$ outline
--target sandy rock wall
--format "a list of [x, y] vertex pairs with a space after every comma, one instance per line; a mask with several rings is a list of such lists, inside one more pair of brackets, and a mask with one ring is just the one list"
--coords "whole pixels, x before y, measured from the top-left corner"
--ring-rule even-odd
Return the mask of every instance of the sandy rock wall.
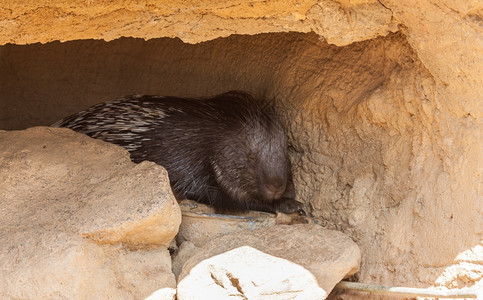
[[395, 31], [397, 27], [393, 20], [391, 12], [376, 0], [355, 0], [335, 1], [331, 0], [249, 1], [240, 0], [218, 1], [88, 1], [81, 0], [41, 1], [26, 0], [18, 1], [1, 0], [0, 44], [10, 43], [25, 44], [37, 42], [64, 41], [80, 39], [101, 39], [109, 41], [121, 37], [136, 37], [146, 39], [164, 37], [177, 37], [188, 43], [196, 43], [233, 34], [256, 34], [264, 32], [287, 32], [291, 31], [319, 33], [332, 43], [344, 45], [354, 41], [377, 37]]
[[[48, 7], [29, 1], [18, 2], [1, 0], [0, 42], [21, 44], [87, 38], [111, 40], [121, 36], [152, 37], [178, 37], [188, 43], [205, 42], [193, 45], [169, 38], [147, 40], [123, 38], [109, 42], [91, 40], [29, 45], [7, 45], [0, 48], [0, 128], [12, 129], [38, 125], [47, 125], [66, 115], [98, 102], [122, 95], [140, 93], [192, 96], [210, 95], [233, 89], [240, 89], [278, 100], [280, 111], [287, 121], [298, 196], [321, 224], [348, 232], [361, 248], [363, 255], [360, 281], [374, 283], [423, 286], [435, 284], [451, 287], [470, 286], [481, 279], [481, 190], [481, 129], [483, 82], [481, 4], [477, 1], [372, 1], [266, 2], [201, 5], [196, 3], [180, 2], [170, 6], [152, 3], [147, 6], [128, 1], [121, 7], [109, 2], [78, 2], [78, 6], [59, 1]], [[251, 34], [283, 31], [315, 32], [244, 35], [229, 35], [235, 33]], [[469, 272], [452, 271], [464, 265]], [[401, 33], [389, 34], [397, 25]]]
[[474, 117], [481, 116], [481, 107], [477, 107], [476, 100], [481, 98], [481, 93], [475, 93], [483, 84], [481, 53], [483, 49], [481, 20], [483, 13], [483, 5], [479, 0], [463, 1], [430, 1], [408, 0], [404, 1], [350, 0], [247, 1], [239, 0], [202, 2], [198, 1], [84, 1], [40, 1], [26, 0], [18, 1], [0, 0], [0, 43], [27, 44], [39, 42], [64, 41], [82, 39], [101, 39], [109, 41], [121, 37], [135, 37], [145, 39], [164, 37], [177, 37], [187, 43], [196, 43], [233, 34], [256, 34], [266, 32], [314, 32], [330, 43], [341, 46], [387, 34], [402, 29], [425, 66], [437, 80], [443, 93], [459, 99], [459, 104], [452, 103], [453, 109], [461, 115], [471, 113]]
[[438, 84], [437, 89], [443, 96], [441, 101], [448, 101], [447, 105], [456, 116], [461, 117], [469, 116], [473, 118], [481, 117], [483, 112], [481, 103], [483, 92], [483, 62], [481, 54], [483, 50], [483, 3], [477, 0], [463, 1], [438, 1], [434, 0], [428, 1], [409, 0], [403, 1], [384, 0], [380, 2], [390, 9], [398, 23], [403, 24], [403, 30], [406, 34], [411, 47], [415, 50], [419, 58], [435, 79]]
[[[286, 77], [285, 85], [304, 97], [288, 104], [294, 143], [294, 162], [299, 196], [310, 203], [314, 215], [326, 225], [350, 232], [357, 242], [366, 246], [363, 252], [363, 270], [360, 279], [364, 281], [395, 282], [411, 285], [430, 284], [439, 277], [458, 254], [478, 246], [481, 238], [481, 196], [478, 192], [480, 152], [479, 136], [481, 128], [470, 117], [456, 121], [451, 108], [445, 105], [434, 81], [405, 42], [396, 40], [387, 40], [378, 45], [355, 45], [333, 55], [331, 63], [317, 58], [310, 68], [320, 75], [303, 77], [304, 84], [290, 83], [291, 78], [300, 78], [300, 70], [290, 67], [282, 72]], [[322, 57], [314, 54], [321, 50], [314, 47], [303, 57]], [[347, 78], [348, 74], [353, 75], [350, 80], [343, 80], [342, 74]], [[336, 64], [338, 58], [345, 63]], [[323, 86], [320, 90], [309, 88]]]

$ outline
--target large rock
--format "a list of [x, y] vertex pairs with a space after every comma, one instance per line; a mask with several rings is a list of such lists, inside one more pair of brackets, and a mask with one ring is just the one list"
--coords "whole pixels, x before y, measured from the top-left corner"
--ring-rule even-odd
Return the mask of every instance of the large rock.
[[168, 289], [167, 294], [173, 297], [175, 282], [167, 247], [176, 234], [180, 221], [180, 210], [171, 192], [166, 172], [162, 167], [146, 162], [137, 165], [131, 162], [127, 152], [120, 147], [95, 140], [67, 129], [37, 127], [24, 131], [0, 132], [0, 208], [2, 217], [0, 221], [0, 289], [2, 297], [13, 298], [88, 298], [93, 295], [102, 298], [113, 298], [124, 299], [145, 297], [160, 289]]
[[244, 299], [294, 299], [323, 299], [340, 280], [355, 273], [358, 269], [361, 257], [360, 250], [350, 238], [339, 232], [325, 229], [317, 225], [281, 225], [249, 231], [239, 232], [217, 238], [203, 246], [199, 251], [186, 262], [178, 279], [178, 299], [197, 299], [201, 290], [205, 297], [212, 299], [217, 297], [226, 298], [230, 297]]

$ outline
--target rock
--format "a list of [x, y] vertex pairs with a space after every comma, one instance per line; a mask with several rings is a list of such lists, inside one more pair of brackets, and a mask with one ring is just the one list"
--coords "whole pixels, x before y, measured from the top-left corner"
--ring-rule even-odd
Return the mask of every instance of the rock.
[[88, 298], [92, 297], [125, 299], [145, 297], [162, 288], [169, 294], [174, 295], [175, 279], [171, 271], [171, 262], [167, 247], [176, 234], [181, 218], [179, 208], [169, 187], [166, 171], [153, 163], [144, 162], [138, 165], [130, 162], [129, 155], [123, 148], [96, 140], [67, 129], [38, 127], [22, 131], [0, 131], [0, 230], [0, 289], [2, 298]]
[[235, 1], [220, 3], [208, 1], [178, 2], [174, 6], [168, 1], [156, 1], [141, 5], [135, 1], [113, 2], [109, 4], [59, 1], [54, 3], [43, 0], [29, 5], [12, 1], [2, 1], [2, 8], [5, 12], [0, 33], [0, 44], [8, 43], [27, 44], [36, 41], [44, 43], [55, 40], [63, 41], [89, 38], [111, 40], [127, 36], [149, 39], [160, 37], [178, 37], [187, 43], [196, 43], [219, 37], [225, 37], [231, 34], [253, 34], [261, 32], [276, 32], [285, 31], [316, 32], [332, 42], [342, 44], [383, 35], [397, 30], [397, 24], [392, 17], [392, 12], [376, 0], [352, 1], [328, 1], [300, 0], [296, 2], [288, 1], [253, 2]]
[[[189, 276], [180, 282], [178, 289], [178, 299], [199, 299], [200, 291], [203, 291], [203, 295], [210, 299], [274, 299], [293, 299], [295, 294], [299, 299], [322, 299], [327, 296], [326, 292], [318, 286], [317, 281], [309, 271], [301, 266], [284, 259], [269, 255], [249, 246], [241, 246], [214, 257], [202, 261], [191, 271]], [[303, 292], [306, 297], [299, 295]]]
[[212, 207], [186, 199], [179, 202], [180, 207], [182, 214], [182, 220], [176, 240], [180, 244], [186, 241], [192, 242], [195, 246], [200, 247], [209, 241], [217, 237], [240, 231], [249, 230], [253, 230], [278, 224], [292, 225], [293, 224], [304, 224], [313, 223], [312, 219], [306, 216], [300, 215], [299, 212], [288, 214], [279, 213], [275, 214], [257, 211], [233, 212], [230, 214], [217, 214]]
[[172, 271], [177, 279], [182, 270], [183, 266], [187, 260], [193, 256], [198, 250], [199, 252], [199, 247], [196, 247], [196, 245], [190, 241], [184, 241], [179, 247], [172, 259]]
[[436, 286], [452, 289], [464, 289], [471, 283], [470, 289], [477, 291], [483, 296], [483, 245], [479, 244], [458, 254], [458, 255], [455, 259], [455, 264], [448, 267], [441, 273], [435, 283]]
[[235, 233], [217, 238], [206, 244], [184, 264], [182, 271], [178, 279], [178, 299], [195, 299], [202, 289], [205, 297], [210, 298], [221, 297], [247, 299], [267, 299], [275, 297], [281, 299], [324, 299], [338, 281], [353, 274], [358, 270], [361, 256], [359, 248], [350, 238], [339, 232], [325, 229], [317, 225], [299, 225], [277, 225], [272, 227]]

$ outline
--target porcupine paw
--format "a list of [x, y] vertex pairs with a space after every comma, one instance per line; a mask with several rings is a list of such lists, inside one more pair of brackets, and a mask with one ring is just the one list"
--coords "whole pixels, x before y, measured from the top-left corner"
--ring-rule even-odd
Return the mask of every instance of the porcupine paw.
[[292, 213], [297, 212], [301, 215], [305, 216], [306, 214], [303, 208], [303, 204], [293, 199], [284, 198], [286, 199], [281, 199], [277, 204], [275, 210], [282, 213], [288, 214]]

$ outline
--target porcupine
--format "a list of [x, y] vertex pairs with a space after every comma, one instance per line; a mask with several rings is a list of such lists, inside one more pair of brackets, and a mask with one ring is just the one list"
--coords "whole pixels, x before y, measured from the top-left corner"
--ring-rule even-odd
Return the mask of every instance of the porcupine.
[[288, 155], [287, 137], [282, 126], [275, 113], [272, 105], [263, 105], [247, 93], [236, 91], [232, 91], [209, 98], [184, 98], [141, 95], [129, 96], [98, 104], [56, 122], [52, 127], [66, 127], [89, 136], [122, 146], [129, 151], [133, 162], [137, 163], [146, 160], [154, 162], [166, 168], [174, 193], [180, 198], [186, 198], [211, 205], [217, 212], [254, 210], [289, 213], [297, 211], [303, 213], [302, 204], [294, 199], [295, 195], [290, 161]]

